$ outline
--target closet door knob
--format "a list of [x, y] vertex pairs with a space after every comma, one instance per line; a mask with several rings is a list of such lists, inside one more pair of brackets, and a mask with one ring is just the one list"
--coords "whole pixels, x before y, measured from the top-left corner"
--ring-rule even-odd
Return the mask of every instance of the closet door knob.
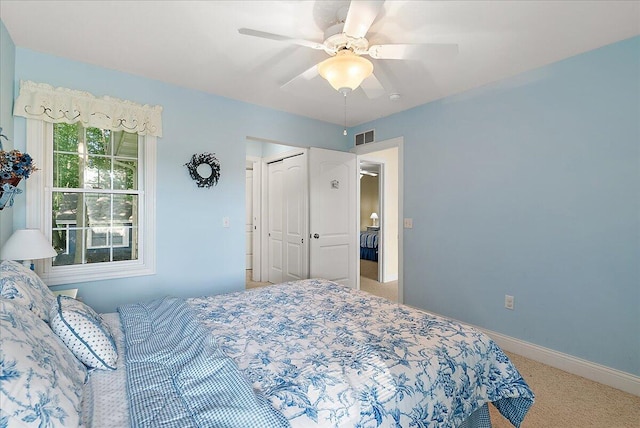
[[319, 237], [319, 234], [316, 233], [312, 236], [316, 239], [319, 239], [320, 235]]

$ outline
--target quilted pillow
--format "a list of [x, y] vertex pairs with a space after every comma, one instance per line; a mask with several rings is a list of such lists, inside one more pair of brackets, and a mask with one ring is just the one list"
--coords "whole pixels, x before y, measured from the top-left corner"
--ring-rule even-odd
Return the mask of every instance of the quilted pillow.
[[49, 311], [55, 300], [55, 296], [38, 276], [35, 272], [15, 261], [2, 261], [0, 264], [0, 297], [7, 299], [12, 299], [17, 303], [25, 306], [46, 322], [49, 322]]
[[52, 308], [50, 315], [50, 322], [51, 328], [78, 359], [88, 367], [105, 370], [114, 370], [117, 359], [117, 351], [115, 343], [107, 326], [103, 323], [101, 318], [93, 309], [81, 302], [70, 297], [60, 295]]
[[46, 323], [25, 307], [11, 300], [0, 299], [0, 426], [17, 427], [64, 427], [79, 426], [81, 422], [81, 405], [83, 386], [86, 376], [86, 369], [59, 340]]

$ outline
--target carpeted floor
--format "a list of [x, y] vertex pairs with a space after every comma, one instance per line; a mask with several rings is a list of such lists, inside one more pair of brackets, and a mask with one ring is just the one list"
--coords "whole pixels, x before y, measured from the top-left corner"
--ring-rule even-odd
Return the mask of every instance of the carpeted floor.
[[256, 288], [268, 285], [272, 284], [268, 282], [254, 282], [252, 279], [252, 270], [247, 268], [246, 273], [246, 289]]
[[[640, 427], [640, 397], [598, 383], [563, 371], [512, 353], [507, 354], [535, 394], [535, 402], [525, 417], [522, 428], [636, 428]], [[494, 428], [510, 428], [513, 426], [490, 404], [491, 421]]]
[[378, 278], [378, 262], [369, 260], [360, 259], [360, 276], [371, 279], [377, 282]]
[[365, 260], [360, 259], [360, 271], [361, 275], [360, 280], [360, 289], [370, 293], [387, 299], [396, 302], [398, 301], [398, 281], [393, 281], [385, 283], [381, 283], [377, 281], [378, 275], [378, 263], [373, 261]]

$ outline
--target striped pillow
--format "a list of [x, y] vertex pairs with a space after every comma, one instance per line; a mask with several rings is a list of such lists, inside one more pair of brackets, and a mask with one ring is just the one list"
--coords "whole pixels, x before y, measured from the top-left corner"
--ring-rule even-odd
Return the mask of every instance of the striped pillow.
[[59, 295], [50, 313], [50, 324], [52, 329], [56, 334], [80, 361], [90, 368], [106, 370], [116, 370], [117, 352], [115, 343], [107, 326], [103, 324], [101, 318], [93, 309], [81, 302], [70, 297]]

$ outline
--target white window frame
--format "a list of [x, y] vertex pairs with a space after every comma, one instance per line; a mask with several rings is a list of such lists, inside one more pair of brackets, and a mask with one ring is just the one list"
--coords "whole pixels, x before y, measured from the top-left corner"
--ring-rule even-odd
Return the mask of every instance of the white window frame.
[[[48, 286], [156, 274], [155, 215], [156, 179], [156, 149], [157, 137], [147, 135], [139, 137], [140, 144], [139, 148], [142, 152], [141, 181], [143, 185], [139, 195], [140, 200], [139, 251], [137, 260], [76, 265], [52, 266], [52, 259], [35, 260], [36, 271]], [[26, 227], [40, 229], [51, 240], [52, 221], [51, 217], [52, 207], [51, 195], [53, 186], [53, 124], [35, 119], [26, 119], [26, 150], [36, 162], [37, 166], [40, 170], [30, 176], [26, 183]]]

